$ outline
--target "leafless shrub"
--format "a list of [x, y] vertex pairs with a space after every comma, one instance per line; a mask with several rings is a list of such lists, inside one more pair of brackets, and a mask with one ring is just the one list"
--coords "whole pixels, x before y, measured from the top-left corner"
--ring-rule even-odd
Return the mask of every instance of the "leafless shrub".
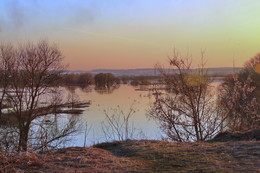
[[161, 68], [158, 69], [160, 73], [163, 77], [165, 82], [164, 87], [166, 85], [167, 91], [159, 90], [163, 87], [160, 85], [155, 85], [153, 92], [154, 98], [155, 100], [151, 107], [150, 116], [151, 117], [159, 121], [162, 129], [171, 140], [179, 142], [194, 141], [203, 141], [211, 138], [217, 134], [223, 127], [223, 118], [219, 116], [219, 109], [216, 107], [214, 95], [211, 85], [211, 80], [206, 74], [204, 58], [204, 52], [201, 52], [201, 57], [202, 61], [200, 67], [195, 74], [193, 72], [191, 60], [192, 56], [188, 53], [186, 56], [182, 56], [175, 48], [173, 54], [169, 59], [170, 66], [173, 68], [173, 73], [168, 74]]
[[248, 128], [253, 128], [254, 126], [258, 126], [259, 122], [259, 116], [257, 111], [257, 107], [259, 106], [254, 95], [253, 94], [255, 87], [251, 86], [250, 85], [250, 78], [248, 78], [244, 81], [243, 82], [238, 80], [236, 75], [232, 77], [231, 76], [228, 83], [228, 79], [220, 86], [219, 91], [219, 105], [223, 110], [227, 116], [227, 121], [229, 129], [229, 130], [233, 131], [248, 130]]
[[9, 155], [16, 152], [17, 150], [16, 146], [18, 145], [19, 137], [19, 129], [17, 127], [10, 125], [1, 125], [0, 128], [0, 136], [1, 146], [0, 151], [6, 155]]
[[[119, 106], [113, 109], [104, 111], [106, 119], [105, 122], [102, 123], [102, 130], [104, 134], [107, 141], [114, 140], [122, 140], [131, 139], [134, 137], [136, 129], [135, 129], [133, 124], [131, 124], [130, 119], [134, 114], [136, 111], [132, 104], [128, 112], [124, 112], [122, 108]], [[111, 111], [112, 111], [112, 113], [108, 112]]]
[[84, 136], [84, 142], [83, 146], [86, 147], [86, 145], [87, 137], [92, 127], [92, 124], [90, 127], [86, 121], [85, 123]]
[[253, 69], [260, 61], [260, 57], [258, 53], [256, 56], [255, 56], [245, 63], [245, 68], [239, 73], [228, 76], [225, 79], [218, 89], [219, 90], [218, 99], [218, 103], [221, 108], [224, 115], [227, 116], [226, 122], [230, 131], [242, 131], [255, 129], [259, 128], [260, 122], [260, 75]]
[[244, 67], [247, 68], [253, 68], [258, 64], [260, 63], [260, 53], [257, 53], [256, 55], [251, 58], [251, 59], [246, 62], [245, 61]]

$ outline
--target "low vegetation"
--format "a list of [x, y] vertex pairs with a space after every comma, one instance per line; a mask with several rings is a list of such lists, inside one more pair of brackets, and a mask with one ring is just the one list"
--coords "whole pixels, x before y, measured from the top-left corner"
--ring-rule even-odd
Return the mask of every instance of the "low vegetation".
[[81, 147], [61, 149], [40, 154], [30, 153], [23, 153], [18, 156], [11, 156], [7, 157], [3, 155], [0, 156], [1, 164], [0, 172], [62, 172], [66, 173], [75, 172], [160, 172], [258, 172], [260, 168], [260, 142], [258, 141], [223, 142], [211, 143], [204, 142], [184, 143], [175, 143], [164, 141], [159, 141], [143, 140], [139, 141], [131, 140], [124, 141], [98, 144], [92, 147], [86, 148], [81, 148]]
[[218, 106], [225, 112], [227, 127], [228, 125], [229, 130], [234, 131], [247, 131], [247, 130], [259, 128], [260, 124], [260, 75], [255, 69], [256, 65], [260, 63], [260, 54], [257, 54], [245, 63], [245, 67], [238, 73], [232, 75], [226, 76], [224, 80], [221, 84], [219, 88], [218, 101]]
[[204, 141], [212, 138], [221, 131], [223, 130], [225, 117], [219, 109], [219, 108], [214, 97], [214, 93], [211, 85], [212, 81], [205, 71], [204, 52], [201, 52], [201, 64], [196, 72], [193, 71], [194, 67], [192, 65], [192, 55], [187, 53], [187, 55], [182, 55], [178, 50], [174, 49], [173, 55], [169, 57], [169, 65], [176, 74], [168, 73], [162, 68], [158, 67], [159, 71], [163, 77], [164, 82], [164, 86], [166, 86], [167, 90], [162, 92], [162, 84], [156, 85], [153, 89], [153, 95], [155, 100], [151, 106], [149, 113], [149, 116], [159, 122], [162, 130], [170, 141], [185, 142]]

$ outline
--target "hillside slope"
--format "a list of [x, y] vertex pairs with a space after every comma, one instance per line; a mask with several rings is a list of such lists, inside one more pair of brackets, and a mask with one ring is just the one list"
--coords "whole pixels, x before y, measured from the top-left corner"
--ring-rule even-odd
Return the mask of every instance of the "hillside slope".
[[81, 172], [259, 172], [260, 168], [260, 142], [256, 141], [221, 142], [213, 143], [174, 143], [163, 141], [143, 140], [139, 141], [131, 140], [120, 142], [106, 143], [95, 145], [94, 147], [84, 148], [78, 147], [61, 149], [42, 154], [32, 154], [24, 153], [19, 156], [8, 157], [4, 156], [0, 156], [0, 172], [54, 172], [56, 173], [61, 172], [65, 173], [76, 172], [80, 173]]

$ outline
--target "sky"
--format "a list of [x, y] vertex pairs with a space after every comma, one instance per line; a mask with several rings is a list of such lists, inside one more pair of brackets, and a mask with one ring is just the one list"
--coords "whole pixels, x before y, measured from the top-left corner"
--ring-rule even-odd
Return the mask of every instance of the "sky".
[[167, 67], [168, 59], [172, 54], [174, 48], [178, 49], [184, 56], [188, 51], [192, 54], [194, 67], [198, 66], [200, 59], [200, 52], [205, 50], [205, 58], [207, 62], [207, 67], [233, 67], [231, 66], [240, 67], [249, 59], [260, 51], [260, 0], [0, 0], [0, 43], [11, 43], [15, 44], [22, 43], [26, 41], [37, 41], [42, 39], [46, 39], [57, 44], [64, 56], [64, 63], [69, 64], [69, 70], [115, 69], [153, 68], [155, 64], [160, 63]]

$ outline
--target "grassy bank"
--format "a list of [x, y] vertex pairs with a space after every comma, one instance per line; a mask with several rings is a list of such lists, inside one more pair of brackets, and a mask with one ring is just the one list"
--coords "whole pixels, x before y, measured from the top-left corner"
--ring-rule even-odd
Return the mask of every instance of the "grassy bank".
[[104, 143], [86, 148], [76, 147], [57, 150], [42, 154], [28, 153], [24, 153], [18, 156], [7, 157], [2, 155], [0, 157], [0, 172], [61, 172], [65, 173], [70, 172], [259, 172], [260, 168], [260, 142], [256, 141], [219, 142], [211, 143], [174, 143], [162, 141], [140, 140], [142, 141], [129, 140], [121, 142]]

